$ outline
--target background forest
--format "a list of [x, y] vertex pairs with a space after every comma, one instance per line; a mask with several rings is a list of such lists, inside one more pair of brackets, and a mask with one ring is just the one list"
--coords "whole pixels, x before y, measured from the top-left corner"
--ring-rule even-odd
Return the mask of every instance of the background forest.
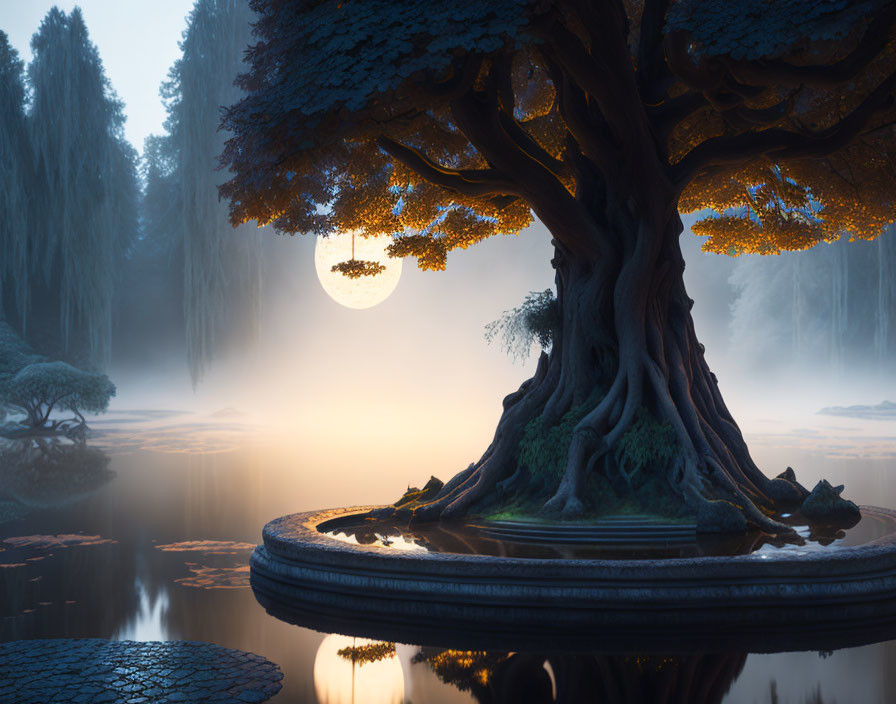
[[[231, 228], [216, 189], [226, 179], [216, 162], [227, 134], [218, 131], [220, 108], [239, 96], [232, 79], [240, 72], [244, 48], [251, 42], [251, 13], [242, 0], [197, 0], [180, 44], [181, 54], [159, 92], [168, 114], [163, 133], [147, 137], [140, 152], [124, 138], [124, 108], [110, 83], [81, 11], [50, 10], [32, 39], [33, 60], [26, 66], [0, 30], [0, 316], [38, 352], [87, 369], [142, 373], [173, 360], [187, 370], [195, 388], [215, 359], [244, 354], [258, 336], [265, 306], [285, 278], [298, 276], [273, 250], [274, 234], [251, 227]], [[717, 368], [763, 373], [764, 378], [805, 376], [815, 384], [850, 379], [859, 371], [869, 378], [892, 379], [896, 369], [896, 233], [888, 232], [874, 242], [833, 242], [805, 252], [731, 258], [699, 252], [700, 240], [687, 232], [682, 237], [697, 330]], [[477, 301], [487, 319], [499, 317], [504, 301], [492, 302], [484, 295]]]

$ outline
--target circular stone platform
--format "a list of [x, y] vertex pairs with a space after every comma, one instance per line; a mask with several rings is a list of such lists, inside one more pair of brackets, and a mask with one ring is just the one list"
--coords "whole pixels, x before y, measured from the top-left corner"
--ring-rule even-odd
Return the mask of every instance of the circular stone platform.
[[642, 651], [646, 638], [658, 648], [683, 647], [689, 638], [704, 648], [709, 641], [762, 651], [853, 645], [896, 636], [896, 511], [864, 506], [863, 522], [887, 526], [888, 534], [858, 546], [810, 546], [760, 551], [742, 555], [651, 559], [542, 559], [426, 551], [411, 544], [394, 547], [340, 541], [318, 530], [353, 519], [372, 507], [362, 507], [296, 514], [274, 520], [264, 527], [263, 540], [251, 557], [251, 582], [259, 601], [275, 616], [307, 627], [404, 642], [443, 644], [450, 634], [462, 635], [468, 647], [493, 647], [508, 640], [531, 647], [554, 645], [592, 647], [596, 639], [603, 644], [629, 642]]
[[235, 704], [267, 701], [280, 690], [282, 675], [277, 665], [260, 656], [207, 643], [183, 641], [155, 642], [112, 641], [93, 639], [49, 639], [0, 643], [0, 701], [21, 704], [88, 702], [95, 704], [106, 702], [142, 704], [195, 703]]

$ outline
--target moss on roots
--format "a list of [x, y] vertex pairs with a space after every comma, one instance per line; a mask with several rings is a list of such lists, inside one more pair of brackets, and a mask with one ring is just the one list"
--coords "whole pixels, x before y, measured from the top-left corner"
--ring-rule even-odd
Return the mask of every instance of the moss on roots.
[[637, 476], [643, 469], [653, 467], [667, 467], [677, 455], [679, 451], [674, 429], [667, 423], [660, 423], [643, 408], [638, 411], [634, 421], [628, 429], [619, 439], [614, 450], [614, 457], [618, 468], [631, 489], [641, 483], [635, 481]]
[[[667, 479], [668, 469], [678, 455], [679, 449], [673, 428], [669, 424], [659, 422], [645, 409], [640, 409], [628, 430], [619, 439], [605, 462], [596, 462], [586, 477], [582, 498], [586, 509], [580, 520], [587, 520], [610, 514], [640, 513], [678, 520], [686, 516], [687, 510]], [[605, 390], [595, 390], [584, 404], [571, 407], [554, 426], [545, 427], [542, 415], [526, 424], [518, 451], [518, 466], [531, 477], [524, 490], [507, 495], [496, 505], [492, 501], [484, 512], [493, 520], [534, 517], [542, 506], [545, 493], [553, 492], [560, 483], [567, 465], [570, 445], [576, 426], [603, 398]], [[541, 485], [545, 490], [532, 495], [533, 485]]]
[[594, 406], [602, 395], [600, 391], [594, 391], [586, 402], [567, 411], [555, 426], [545, 427], [542, 416], [537, 417], [526, 425], [522, 439], [519, 444], [519, 465], [527, 469], [531, 476], [541, 478], [547, 483], [556, 486], [561, 479], [566, 468], [569, 449], [575, 428]]

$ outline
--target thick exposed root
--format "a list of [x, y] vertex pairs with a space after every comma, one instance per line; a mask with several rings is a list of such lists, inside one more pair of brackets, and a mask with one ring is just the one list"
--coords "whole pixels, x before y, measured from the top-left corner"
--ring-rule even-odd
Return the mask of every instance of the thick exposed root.
[[[665, 471], [671, 489], [680, 496], [694, 515], [701, 515], [711, 501], [725, 501], [740, 512], [745, 524], [775, 535], [793, 535], [792, 528], [769, 517], [776, 503], [762, 490], [770, 481], [757, 471], [734, 424], [723, 425], [718, 433], [715, 428], [725, 419], [709, 416], [708, 410], [716, 400], [704, 398], [692, 385], [680, 349], [674, 344], [666, 344], [664, 364], [659, 364], [646, 352], [635, 363], [621, 366], [610, 391], [576, 428], [569, 450], [567, 466], [556, 492], [542, 507], [541, 514], [571, 519], [585, 512], [584, 479], [616, 444], [631, 425], [636, 413], [649, 404], [658, 421], [672, 428], [677, 442], [677, 459]], [[722, 436], [730, 438], [734, 435], [738, 441], [731, 448]], [[622, 410], [616, 419], [612, 411], [621, 405]], [[754, 481], [758, 473], [762, 481]]]
[[[431, 501], [413, 507], [413, 521], [442, 520], [506, 506], [521, 507], [569, 520], [594, 510], [600, 502], [594, 493], [608, 491], [618, 499], [701, 517], [728, 512], [731, 526], [737, 523], [784, 537], [793, 530], [772, 517], [789, 503], [799, 503], [809, 493], [790, 476], [771, 480], [757, 468], [707, 366], [695, 334], [682, 278], [683, 264], [676, 242], [681, 226], [676, 217], [667, 230], [659, 222], [624, 222], [628, 215], [618, 212], [619, 227], [630, 228], [603, 260], [592, 266], [565, 260], [560, 247], [556, 259], [560, 319], [555, 328], [551, 353], [541, 355], [535, 375], [504, 400], [504, 411], [491, 444], [481, 459], [451, 479]], [[645, 431], [661, 439], [667, 452], [654, 451], [649, 457], [662, 457], [648, 467], [637, 453], [646, 444]], [[545, 431], [538, 442], [522, 454], [521, 445], [528, 427]], [[563, 433], [565, 460], [557, 458], [556, 431]], [[535, 455], [543, 466], [526, 467]]]

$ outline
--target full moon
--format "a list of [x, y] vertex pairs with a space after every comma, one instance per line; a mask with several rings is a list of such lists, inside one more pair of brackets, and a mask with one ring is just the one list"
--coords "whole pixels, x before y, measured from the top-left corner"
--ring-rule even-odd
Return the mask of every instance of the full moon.
[[388, 257], [385, 249], [392, 240], [388, 237], [375, 237], [365, 238], [356, 234], [354, 245], [354, 259], [375, 262], [385, 266], [385, 270], [375, 276], [361, 276], [357, 278], [350, 278], [332, 270], [333, 265], [352, 259], [352, 233], [333, 234], [327, 237], [318, 236], [315, 248], [315, 268], [322, 286], [328, 295], [343, 306], [355, 309], [364, 309], [372, 307], [386, 300], [394, 290], [401, 276], [402, 260]]

